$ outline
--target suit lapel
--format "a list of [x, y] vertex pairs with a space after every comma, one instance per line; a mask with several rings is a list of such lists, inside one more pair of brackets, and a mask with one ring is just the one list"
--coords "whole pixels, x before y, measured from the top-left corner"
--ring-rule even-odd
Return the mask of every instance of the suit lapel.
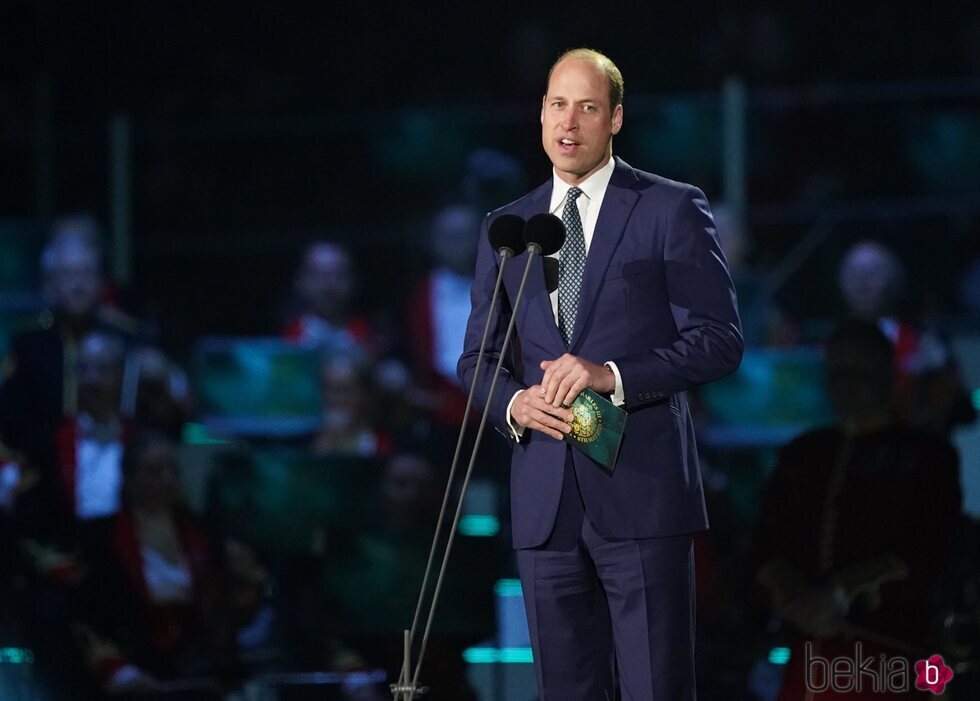
[[631, 167], [616, 157], [616, 167], [605, 193], [586, 261], [581, 288], [576, 320], [569, 348], [573, 351], [578, 345], [593, 309], [595, 298], [610, 261], [623, 235], [627, 223], [639, 196], [632, 188], [638, 181]]

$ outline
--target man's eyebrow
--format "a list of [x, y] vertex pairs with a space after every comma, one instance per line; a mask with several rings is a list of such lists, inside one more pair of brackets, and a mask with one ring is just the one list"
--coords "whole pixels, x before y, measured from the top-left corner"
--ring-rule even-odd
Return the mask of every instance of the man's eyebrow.
[[596, 103], [600, 101], [600, 98], [596, 97], [588, 97], [577, 100], [570, 100], [570, 99], [560, 95], [547, 95], [546, 98], [549, 102], [559, 100], [567, 102], [588, 103]]

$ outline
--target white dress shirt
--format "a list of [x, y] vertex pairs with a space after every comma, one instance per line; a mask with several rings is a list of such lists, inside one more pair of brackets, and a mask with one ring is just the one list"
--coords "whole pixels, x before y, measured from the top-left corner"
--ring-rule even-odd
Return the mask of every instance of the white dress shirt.
[[110, 427], [96, 425], [93, 419], [87, 414], [80, 414], [77, 419], [79, 436], [76, 441], [76, 514], [79, 519], [84, 520], [112, 515], [119, 511], [122, 480], [121, 468], [123, 448], [117, 423]]
[[[583, 227], [586, 257], [590, 249], [603, 199], [615, 168], [615, 161], [610, 157], [606, 164], [577, 186], [583, 192], [576, 201]], [[549, 212], [561, 218], [569, 190], [573, 186], [566, 182], [553, 171], [553, 185]], [[615, 376], [615, 388], [610, 400], [619, 407], [625, 402], [625, 397], [621, 375], [614, 362], [605, 362]], [[514, 438], [519, 439], [523, 434], [523, 427], [517, 425], [512, 421], [511, 410], [515, 399], [523, 390], [518, 390], [508, 404], [506, 417]], [[558, 288], [549, 293], [555, 324], [558, 325]], [[560, 258], [560, 250], [551, 256], [556, 259]]]
[[144, 578], [151, 601], [158, 604], [175, 603], [185, 603], [191, 600], [193, 587], [193, 578], [189, 564], [183, 554], [177, 563], [172, 562], [163, 555], [149, 546], [143, 545], [141, 550]]
[[471, 277], [462, 276], [443, 267], [434, 272], [431, 278], [431, 286], [430, 312], [433, 326], [434, 356], [436, 369], [447, 378], [455, 380], [457, 362], [464, 343], [465, 330], [471, 306], [470, 293], [473, 281]]

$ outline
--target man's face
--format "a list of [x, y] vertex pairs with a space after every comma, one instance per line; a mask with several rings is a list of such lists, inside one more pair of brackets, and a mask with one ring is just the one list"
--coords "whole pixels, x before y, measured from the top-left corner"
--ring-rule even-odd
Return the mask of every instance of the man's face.
[[178, 460], [174, 447], [163, 440], [155, 441], [145, 448], [131, 474], [127, 476], [128, 494], [140, 505], [170, 506], [179, 498], [180, 489]]
[[472, 275], [476, 257], [480, 217], [477, 212], [467, 207], [458, 206], [446, 209], [437, 216], [433, 225], [432, 243], [436, 260], [440, 265], [461, 275], [468, 276]]
[[118, 406], [122, 377], [122, 363], [113, 350], [108, 340], [101, 336], [93, 334], [85, 337], [78, 348], [78, 379], [79, 383], [78, 394], [79, 408], [100, 418], [113, 413]]
[[622, 124], [622, 106], [610, 107], [608, 80], [604, 73], [592, 63], [586, 60], [573, 58], [564, 60], [554, 68], [542, 105], [541, 120], [543, 145], [559, 176], [571, 185], [577, 185], [605, 164], [611, 153], [611, 137], [619, 132]]
[[317, 314], [329, 320], [344, 313], [353, 290], [354, 278], [349, 259], [341, 249], [329, 244], [317, 244], [310, 248], [298, 276], [296, 284], [300, 295], [308, 306]]
[[382, 487], [386, 513], [392, 524], [396, 526], [406, 528], [425, 524], [435, 510], [436, 504], [433, 500], [438, 498], [438, 490], [432, 468], [427, 462], [412, 456], [395, 456], [389, 464], [385, 473]]
[[70, 317], [85, 317], [95, 313], [99, 303], [102, 290], [102, 281], [97, 257], [82, 246], [64, 246], [58, 252], [57, 262], [46, 278], [46, 287], [50, 302], [54, 308]]
[[874, 319], [891, 312], [895, 302], [899, 284], [897, 266], [889, 252], [875, 244], [860, 244], [851, 250], [842, 264], [839, 275], [839, 282], [843, 297], [851, 313], [861, 318]]

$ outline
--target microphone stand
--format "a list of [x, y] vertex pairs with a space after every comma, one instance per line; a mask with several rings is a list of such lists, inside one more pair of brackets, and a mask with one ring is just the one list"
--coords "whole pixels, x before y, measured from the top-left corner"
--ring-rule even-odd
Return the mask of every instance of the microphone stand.
[[[413, 633], [405, 631], [405, 657], [399, 683], [391, 686], [395, 701], [414, 701], [416, 695], [425, 691], [418, 688], [419, 677], [431, 630], [434, 614], [442, 586], [456, 532], [462, 512], [463, 503], [487, 422], [487, 413], [494, 394], [502, 365], [516, 322], [517, 314], [534, 257], [542, 252], [541, 246], [533, 242], [527, 244], [528, 258], [514, 303], [510, 320], [499, 353], [498, 359], [482, 414], [470, 459], [464, 477], [458, 502], [435, 587], [414, 673], [409, 683], [407, 679], [407, 670], [410, 664], [410, 648], [415, 627], [413, 622]], [[490, 321], [502, 275], [502, 269], [499, 273], [478, 359], [470, 389], [470, 399], [467, 405], [468, 411], [476, 385], [477, 377], [488, 334]], [[444, 504], [448, 498], [452, 477], [452, 470]], [[457, 446], [457, 458], [462, 442], [462, 432]], [[425, 585], [420, 595], [420, 607]], [[433, 553], [436, 548], [433, 540]], [[456, 468], [456, 459], [452, 468]], [[441, 512], [440, 525], [443, 516]]]
[[[411, 629], [404, 631], [404, 656], [398, 682], [390, 686], [394, 701], [414, 701], [417, 694], [428, 693], [428, 687], [418, 687], [418, 676], [431, 622], [431, 613], [435, 607], [441, 585], [445, 564], [444, 560], [431, 606], [425, 636], [419, 658], [419, 665], [410, 684], [408, 677], [411, 667], [411, 649], [416, 633], [441, 531], [443, 526], [468, 423], [474, 394], [485, 354], [486, 345], [502, 283], [505, 263], [514, 256], [514, 251], [505, 245], [499, 249], [499, 262], [498, 271], [474, 371], [467, 397], [467, 401], [441, 507], [432, 542], [412, 623]], [[457, 527], [460, 511], [472, 468], [471, 460], [459, 498], [459, 503], [446, 550], [447, 559], [452, 543], [452, 535]]]

